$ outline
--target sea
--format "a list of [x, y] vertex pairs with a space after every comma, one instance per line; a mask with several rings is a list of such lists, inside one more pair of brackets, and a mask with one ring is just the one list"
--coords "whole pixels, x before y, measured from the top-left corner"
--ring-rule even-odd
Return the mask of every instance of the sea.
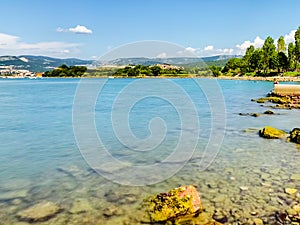
[[[266, 96], [273, 88], [273, 82], [261, 81], [223, 80], [198, 78], [168, 79], [153, 78], [137, 79], [95, 79], [44, 78], [40, 79], [0, 79], [0, 224], [75, 224], [143, 224], [143, 201], [149, 197], [185, 185], [194, 185], [198, 191], [206, 213], [224, 224], [252, 224], [256, 218], [267, 224], [276, 224], [275, 213], [289, 211], [300, 202], [300, 149], [299, 145], [278, 139], [264, 139], [258, 136], [258, 131], [265, 126], [272, 126], [287, 132], [300, 125], [300, 111], [296, 109], [279, 109], [269, 105], [259, 104], [251, 100]], [[52, 202], [62, 209], [41, 219], [23, 216], [27, 210], [42, 202]], [[269, 109], [275, 114], [263, 114]], [[296, 190], [294, 194], [288, 193], [288, 189]]]

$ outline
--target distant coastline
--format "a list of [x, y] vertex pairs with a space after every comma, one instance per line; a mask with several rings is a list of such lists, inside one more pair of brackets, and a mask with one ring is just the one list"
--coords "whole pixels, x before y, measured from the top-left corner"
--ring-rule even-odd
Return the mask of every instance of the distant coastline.
[[[184, 74], [180, 76], [164, 76], [166, 75], [158, 76], [138, 76], [134, 77], [114, 76], [93, 76], [71, 77], [38, 77], [41, 79], [54, 79], [58, 78], [69, 79], [93, 78], [95, 79], [99, 78], [106, 79], [177, 79], [175, 78], [182, 79], [186, 79], [190, 78], [197, 79], [207, 79], [228, 80], [237, 80], [258, 81], [266, 81], [273, 82], [275, 78], [277, 80], [280, 82], [300, 82], [300, 76], [274, 76], [270, 77], [256, 76], [217, 76], [219, 77], [211, 76], [198, 76], [190, 74]], [[11, 76], [0, 76], [0, 79], [28, 79], [27, 77]]]

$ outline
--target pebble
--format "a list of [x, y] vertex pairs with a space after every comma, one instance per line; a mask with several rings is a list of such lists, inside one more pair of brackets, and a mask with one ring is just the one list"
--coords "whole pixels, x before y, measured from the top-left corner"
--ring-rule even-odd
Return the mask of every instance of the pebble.
[[245, 191], [249, 190], [249, 187], [245, 186], [241, 186], [239, 187], [241, 191]]
[[300, 213], [300, 205], [299, 204], [294, 206], [293, 205], [293, 209], [299, 213]]
[[296, 193], [297, 191], [297, 189], [291, 188], [285, 188], [285, 193], [292, 195]]
[[255, 218], [253, 219], [254, 225], [263, 225], [263, 220], [259, 219], [260, 218]]
[[222, 223], [226, 223], [228, 220], [228, 219], [224, 212], [219, 210], [217, 210], [213, 215], [213, 219], [217, 221], [218, 222]]

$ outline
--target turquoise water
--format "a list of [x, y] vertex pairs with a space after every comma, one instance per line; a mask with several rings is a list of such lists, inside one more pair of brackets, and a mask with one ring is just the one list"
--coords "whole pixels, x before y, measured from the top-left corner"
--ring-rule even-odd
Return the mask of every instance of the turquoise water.
[[[141, 200], [152, 193], [163, 192], [183, 184], [191, 184], [196, 185], [208, 212], [212, 213], [216, 210], [223, 210], [228, 218], [227, 224], [244, 224], [251, 218], [258, 217], [266, 221], [270, 220], [275, 209], [282, 210], [291, 207], [292, 203], [299, 200], [297, 196], [290, 196], [284, 192], [284, 188], [289, 187], [300, 190], [300, 181], [292, 180], [290, 175], [300, 173], [300, 153], [297, 145], [279, 140], [266, 140], [258, 137], [257, 130], [266, 125], [270, 125], [289, 132], [293, 127], [300, 127], [300, 110], [292, 110], [272, 109], [277, 115], [263, 115], [259, 117], [242, 116], [238, 113], [262, 113], [269, 109], [249, 100], [261, 97], [272, 90], [273, 82], [218, 80], [223, 98], [212, 98], [219, 93], [212, 94], [208, 100], [205, 93], [193, 79], [173, 79], [169, 81], [182, 89], [166, 85], [159, 79], [145, 79], [143, 85], [139, 84], [125, 95], [125, 88], [135, 84], [136, 79], [109, 79], [98, 94], [95, 104], [95, 126], [104, 147], [114, 159], [136, 166], [144, 166], [160, 163], [173, 152], [183, 131], [187, 130], [188, 136], [197, 136], [197, 144], [189, 162], [185, 162], [183, 154], [178, 156], [183, 161], [169, 162], [170, 168], [179, 167], [172, 175], [154, 174], [162, 178], [157, 182], [151, 178], [151, 174], [136, 174], [141, 177], [132, 177], [131, 170], [122, 169], [118, 171], [102, 159], [101, 170], [92, 170], [77, 144], [78, 138], [74, 135], [72, 122], [74, 118], [73, 109], [75, 95], [80, 79], [41, 79], [37, 80], [17, 79], [0, 79], [0, 215], [3, 219], [0, 224], [16, 224], [18, 220], [16, 216], [18, 212], [43, 200], [54, 201], [65, 209], [53, 218], [38, 224], [140, 224], [134, 217]], [[166, 131], [160, 144], [153, 151], [141, 149], [154, 143], [134, 143], [132, 147], [125, 144], [115, 135], [111, 120], [115, 121], [118, 134], [126, 141], [133, 138], [121, 124], [124, 118], [131, 131], [137, 139], [144, 139], [151, 136], [151, 130], [148, 126], [151, 119], [159, 117], [164, 121], [164, 126], [158, 123], [157, 133], [166, 127]], [[224, 140], [220, 148], [213, 144], [207, 149], [213, 127], [217, 130], [222, 128], [223, 121], [219, 121], [212, 112], [212, 103], [219, 112], [215, 114], [222, 119], [221, 114], [225, 115], [226, 125], [219, 135], [224, 135]], [[131, 107], [128, 115], [121, 116], [132, 96], [145, 91], [146, 87], [157, 91]], [[85, 212], [73, 213], [72, 208], [78, 199], [85, 199], [89, 204]], [[185, 107], [190, 107], [188, 100], [192, 102], [195, 108], [184, 112], [188, 126], [183, 126], [180, 122], [180, 110]], [[119, 185], [117, 181], [124, 180], [149, 182], [149, 185], [127, 186]], [[108, 216], [105, 212], [112, 205], [118, 206], [121, 212]], [[171, 100], [163, 99], [158, 93], [171, 93]], [[120, 177], [113, 176], [116, 182], [111, 182], [109, 173], [118, 173]], [[188, 141], [186, 152], [191, 154]], [[232, 209], [237, 211], [238, 216], [232, 215]], [[116, 112], [117, 117], [112, 117], [111, 111]], [[241, 191], [240, 187], [247, 187], [247, 191]], [[84, 126], [84, 121], [79, 118], [79, 123]], [[205, 80], [199, 79], [198, 82], [206, 84]], [[128, 200], [128, 196], [133, 197], [132, 201]], [[180, 109], [174, 107], [174, 101]], [[188, 98], [181, 98], [184, 93]], [[110, 199], [110, 192], [115, 197]], [[116, 100], [120, 96], [120, 103]], [[223, 102], [226, 108], [222, 109]], [[104, 167], [108, 169], [103, 172]]]

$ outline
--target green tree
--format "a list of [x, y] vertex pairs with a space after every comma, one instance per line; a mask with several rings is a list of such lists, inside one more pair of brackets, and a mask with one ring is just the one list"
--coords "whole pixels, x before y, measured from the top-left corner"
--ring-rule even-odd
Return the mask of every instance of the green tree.
[[300, 62], [300, 27], [298, 27], [297, 31], [295, 33], [295, 48], [294, 52], [295, 56], [295, 61], [296, 65], [295, 66], [296, 70], [298, 69], [298, 65]]
[[260, 74], [260, 72], [263, 68], [263, 59], [262, 61], [263, 57], [262, 51], [259, 47], [259, 49], [256, 49], [253, 53], [250, 59], [251, 70], [252, 69], [254, 71], [258, 71]]
[[248, 71], [246, 72], [251, 72], [252, 68], [251, 64], [251, 60], [250, 60], [255, 50], [255, 47], [252, 45], [248, 47], [245, 54], [242, 59], [243, 59], [243, 62], [240, 64], [244, 64], [242, 65], [245, 66], [246, 70]]
[[218, 77], [221, 73], [222, 68], [218, 66], [211, 66], [209, 67], [211, 71], [215, 77]]
[[275, 63], [276, 61], [276, 47], [275, 47], [273, 38], [272, 38], [269, 36], [268, 36], [264, 43], [263, 47], [262, 48], [262, 52], [263, 56], [262, 60], [264, 73], [265, 75], [269, 73], [271, 69], [277, 68], [276, 67]]
[[295, 71], [295, 63], [296, 65], [295, 59], [296, 61], [295, 56], [295, 47], [294, 43], [289, 43], [288, 48], [288, 55], [289, 69], [293, 71], [294, 69]]
[[284, 52], [279, 52], [278, 55], [278, 71], [280, 72], [281, 69], [285, 71], [287, 71], [289, 67], [289, 62], [288, 58]]
[[280, 52], [286, 52], [286, 46], [285, 41], [283, 36], [280, 36], [280, 37], [277, 42], [277, 50], [278, 54]]
[[235, 70], [241, 67], [242, 65], [242, 59], [238, 58], [232, 58], [230, 59], [229, 59], [224, 68], [224, 72], [226, 72], [230, 70]]
[[151, 71], [154, 77], [155, 76], [159, 76], [160, 75], [162, 71], [160, 67], [158, 66], [153, 66], [151, 67]]

